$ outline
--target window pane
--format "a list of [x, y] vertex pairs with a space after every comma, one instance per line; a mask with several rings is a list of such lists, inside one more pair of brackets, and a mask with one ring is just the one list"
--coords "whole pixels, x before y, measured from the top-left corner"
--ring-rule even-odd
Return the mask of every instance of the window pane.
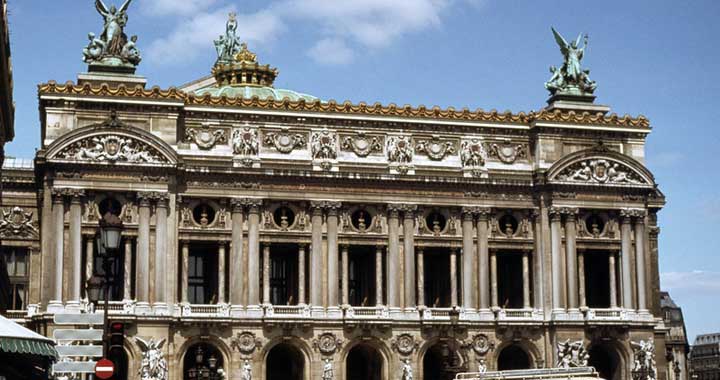
[[27, 273], [27, 254], [25, 250], [15, 250], [15, 276], [25, 276]]

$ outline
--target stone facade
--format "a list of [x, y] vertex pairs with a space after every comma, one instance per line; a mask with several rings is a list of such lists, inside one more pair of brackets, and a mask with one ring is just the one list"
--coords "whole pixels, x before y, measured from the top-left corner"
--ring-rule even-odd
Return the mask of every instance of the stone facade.
[[52, 314], [83, 311], [87, 279], [99, 275], [94, 242], [100, 217], [111, 212], [123, 221], [123, 252], [113, 265], [110, 320], [124, 323], [126, 335], [123, 370], [130, 379], [139, 372], [144, 349], [135, 338], [154, 338], [167, 360], [170, 380], [187, 379], [197, 366], [222, 368], [229, 378], [292, 379], [393, 379], [413, 373], [415, 378], [452, 378], [456, 372], [579, 365], [576, 359], [561, 357], [563, 342], [571, 341], [606, 378], [669, 379], [665, 359], [665, 335], [659, 301], [657, 213], [665, 202], [644, 162], [644, 141], [651, 129], [646, 118], [610, 115], [606, 106], [557, 102], [538, 112], [511, 113], [355, 104], [299, 99], [197, 96], [197, 81], [185, 88], [164, 90], [125, 85], [143, 80], [84, 74], [77, 84], [46, 83], [39, 88], [42, 139], [33, 170], [16, 170], [2, 179], [10, 184], [4, 215], [23, 223], [2, 225], [14, 239], [30, 248], [29, 297], [20, 317], [47, 335], [53, 334]]
[[716, 333], [710, 334], [702, 334], [697, 336], [691, 348], [690, 355], [690, 374], [691, 378], [701, 380], [708, 380], [720, 378], [720, 334]]
[[681, 380], [685, 380], [689, 379], [689, 363], [688, 361], [689, 347], [682, 309], [673, 301], [668, 292], [660, 292], [661, 297], [660, 301], [661, 309], [664, 315], [664, 322], [667, 329], [666, 340], [666, 355], [668, 358], [668, 373], [672, 379]]

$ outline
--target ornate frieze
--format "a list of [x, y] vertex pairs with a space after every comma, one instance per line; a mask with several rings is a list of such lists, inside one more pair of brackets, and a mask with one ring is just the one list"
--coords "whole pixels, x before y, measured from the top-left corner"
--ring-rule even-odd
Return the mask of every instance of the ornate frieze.
[[209, 124], [204, 124], [199, 127], [191, 127], [186, 129], [185, 138], [185, 142], [194, 142], [200, 149], [208, 150], [212, 148], [217, 144], [225, 143], [227, 140], [227, 131], [222, 128], [211, 128]]
[[624, 164], [610, 159], [597, 158], [580, 161], [572, 164], [561, 171], [555, 178], [557, 181], [595, 184], [647, 184], [647, 181], [633, 170]]
[[359, 132], [354, 136], [345, 136], [342, 142], [342, 149], [346, 151], [352, 151], [359, 157], [366, 157], [372, 153], [382, 153], [383, 149], [382, 141], [383, 141], [382, 136], [376, 135], [368, 135], [363, 132]]
[[105, 134], [84, 138], [69, 145], [58, 152], [54, 158], [72, 160], [85, 161], [108, 162], [113, 163], [117, 162], [136, 163], [168, 163], [166, 157], [149, 144], [132, 137], [113, 134]]
[[395, 169], [400, 174], [407, 174], [413, 167], [412, 163], [414, 152], [411, 142], [411, 137], [404, 135], [398, 135], [394, 136], [389, 136], [386, 141], [386, 149], [387, 159], [390, 164], [391, 169]]
[[435, 134], [431, 139], [426, 139], [418, 140], [415, 145], [415, 152], [427, 155], [431, 160], [440, 161], [449, 155], [455, 154], [456, 150], [455, 142], [448, 140], [444, 140]]
[[16, 206], [8, 211], [2, 210], [2, 219], [0, 222], [0, 237], [5, 239], [12, 238], [22, 239], [35, 238], [38, 236], [38, 230], [37, 223], [33, 219], [33, 211], [26, 211], [22, 208]]
[[419, 343], [415, 341], [413, 335], [405, 333], [397, 336], [391, 340], [391, 347], [395, 350], [400, 354], [405, 356], [412, 355], [413, 351], [419, 347]]
[[302, 149], [306, 148], [307, 141], [305, 136], [300, 133], [291, 133], [288, 129], [284, 129], [279, 132], [266, 132], [264, 135], [263, 142], [266, 147], [273, 147], [280, 152], [286, 154], [291, 152], [296, 149]]
[[311, 132], [311, 152], [313, 161], [318, 163], [319, 167], [324, 170], [331, 170], [333, 163], [337, 158], [337, 134], [327, 129], [322, 129], [324, 130]]
[[556, 347], [557, 351], [557, 368], [586, 367], [589, 359], [589, 353], [585, 348], [581, 339], [572, 343], [569, 339], [562, 342], [558, 342]]
[[477, 177], [487, 177], [487, 169], [484, 167], [488, 156], [487, 152], [480, 139], [475, 139], [463, 140], [461, 143], [461, 147], [460, 156], [463, 170], [466, 174], [466, 176]]
[[513, 164], [518, 159], [527, 158], [527, 146], [522, 144], [514, 144], [510, 141], [506, 141], [502, 143], [494, 143], [489, 145], [488, 156], [496, 158], [506, 164]]
[[234, 154], [244, 156], [257, 156], [259, 151], [259, 144], [257, 128], [247, 127], [234, 130], [232, 136], [232, 146]]

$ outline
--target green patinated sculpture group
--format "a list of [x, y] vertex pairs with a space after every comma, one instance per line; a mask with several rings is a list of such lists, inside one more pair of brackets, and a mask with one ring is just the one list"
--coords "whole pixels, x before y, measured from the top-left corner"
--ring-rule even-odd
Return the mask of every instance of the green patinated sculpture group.
[[132, 0], [126, 0], [118, 9], [113, 5], [109, 8], [104, 4], [102, 0], [95, 0], [95, 6], [97, 11], [104, 18], [104, 25], [102, 33], [98, 37], [93, 33], [88, 33], [89, 45], [83, 49], [84, 61], [88, 63], [92, 66], [100, 66], [133, 69], [141, 62], [141, 56], [136, 45], [137, 40], [137, 36], [132, 36], [129, 40], [124, 32], [124, 28], [127, 23], [128, 19], [126, 12]]
[[[559, 46], [564, 58], [564, 64], [559, 68], [552, 66], [549, 68], [552, 75], [551, 79], [545, 83], [545, 87], [554, 95], [577, 96], [587, 96], [592, 95], [597, 86], [595, 81], [590, 80], [589, 76], [590, 70], [581, 68], [581, 61], [588, 44], [588, 36], [579, 35], [576, 40], [569, 43], [553, 28], [551, 28], [556, 41]], [[581, 40], [583, 45], [581, 48]]]

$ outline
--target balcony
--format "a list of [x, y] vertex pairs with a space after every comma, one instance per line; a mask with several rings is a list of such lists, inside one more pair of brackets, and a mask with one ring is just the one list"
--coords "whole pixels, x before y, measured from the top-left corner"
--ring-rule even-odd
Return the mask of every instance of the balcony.
[[540, 310], [532, 309], [495, 309], [496, 319], [498, 321], [526, 322], [534, 322], [543, 320], [543, 315]]
[[268, 305], [263, 306], [264, 312], [264, 318], [311, 318], [311, 309], [309, 305]]
[[344, 317], [347, 319], [373, 320], [378, 319], [389, 319], [389, 312], [387, 308], [382, 306], [368, 307], [354, 307], [350, 306], [345, 309], [345, 313]]

